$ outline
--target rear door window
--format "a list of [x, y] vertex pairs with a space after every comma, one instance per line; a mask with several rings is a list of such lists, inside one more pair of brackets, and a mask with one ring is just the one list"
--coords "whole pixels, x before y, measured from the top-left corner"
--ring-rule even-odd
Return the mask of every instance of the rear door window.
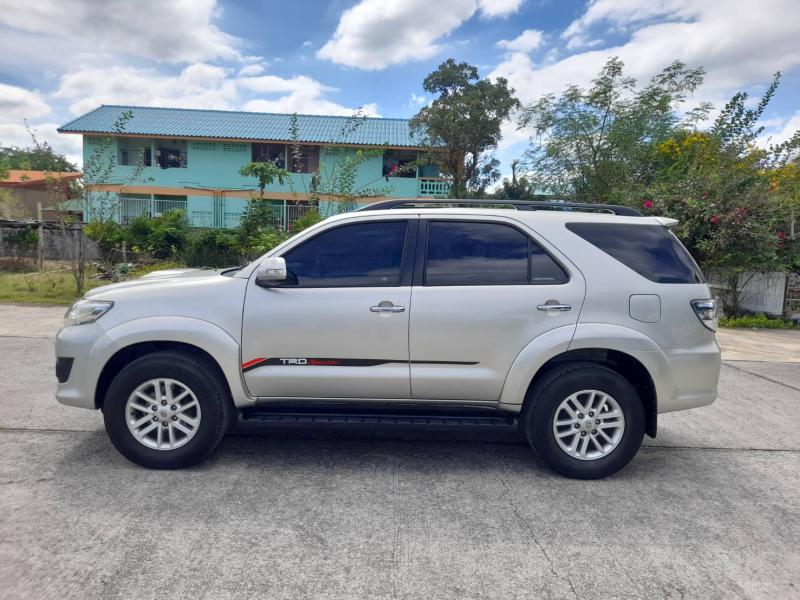
[[549, 284], [560, 284], [567, 282], [567, 276], [558, 264], [531, 239], [516, 227], [497, 223], [449, 221], [432, 221], [429, 225], [424, 281], [425, 285], [436, 286]]
[[702, 273], [683, 245], [666, 227], [659, 225], [641, 225], [581, 222], [583, 223], [568, 223], [565, 227], [647, 279], [659, 283], [695, 284], [705, 282]]

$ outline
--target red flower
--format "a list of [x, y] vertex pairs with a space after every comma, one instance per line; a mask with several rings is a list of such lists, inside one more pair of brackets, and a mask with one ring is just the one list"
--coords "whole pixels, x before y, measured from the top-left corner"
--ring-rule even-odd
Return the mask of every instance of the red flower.
[[713, 215], [710, 219], [711, 224], [716, 225], [719, 221], [719, 216], [717, 215]]
[[777, 233], [777, 237], [782, 240], [784, 239], [786, 234], [782, 231], [778, 231]]
[[653, 202], [649, 200], [644, 200], [643, 203], [643, 207], [648, 209], [653, 207]]

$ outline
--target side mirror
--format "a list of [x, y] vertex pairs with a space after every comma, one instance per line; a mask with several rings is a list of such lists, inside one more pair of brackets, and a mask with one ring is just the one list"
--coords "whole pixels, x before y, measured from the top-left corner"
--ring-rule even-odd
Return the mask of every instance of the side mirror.
[[284, 282], [287, 278], [287, 269], [285, 259], [281, 257], [271, 257], [266, 259], [258, 266], [256, 274], [256, 284], [262, 287], [271, 287]]

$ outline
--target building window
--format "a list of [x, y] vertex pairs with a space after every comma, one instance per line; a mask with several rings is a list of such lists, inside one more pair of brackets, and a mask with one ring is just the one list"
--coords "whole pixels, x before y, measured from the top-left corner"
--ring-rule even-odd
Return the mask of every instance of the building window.
[[275, 165], [279, 168], [285, 168], [286, 164], [286, 144], [270, 144], [254, 143], [252, 146], [252, 162], [260, 162], [271, 163]]
[[228, 142], [223, 144], [223, 152], [245, 152], [247, 149], [247, 144], [244, 143]]
[[383, 162], [383, 177], [402, 177], [413, 178], [417, 177], [417, 152], [409, 151], [388, 150], [384, 153]]
[[117, 139], [118, 153], [118, 164], [126, 166], [152, 166], [152, 156], [151, 141], [147, 139], [122, 137]]
[[183, 140], [158, 140], [156, 147], [156, 164], [163, 169], [176, 168], [187, 168], [187, 143]]
[[291, 171], [295, 173], [313, 173], [319, 171], [319, 162], [320, 150], [319, 146], [305, 146], [299, 146], [299, 154], [294, 147], [289, 147], [289, 156], [292, 167]]

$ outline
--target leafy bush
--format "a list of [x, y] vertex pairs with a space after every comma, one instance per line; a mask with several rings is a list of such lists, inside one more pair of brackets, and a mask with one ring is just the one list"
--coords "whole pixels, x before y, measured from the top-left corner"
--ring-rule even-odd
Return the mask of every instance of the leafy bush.
[[776, 329], [790, 329], [794, 328], [794, 324], [790, 321], [786, 321], [779, 319], [767, 317], [765, 314], [759, 313], [760, 314], [747, 315], [739, 317], [721, 318], [719, 323], [721, 327], [734, 328], [753, 328]]
[[205, 266], [219, 268], [239, 265], [241, 260], [241, 251], [238, 238], [235, 231], [224, 229], [204, 229], [190, 234], [180, 256], [187, 265], [193, 267]]
[[308, 212], [293, 222], [290, 228], [292, 234], [296, 234], [321, 221], [322, 217], [316, 209]]
[[117, 251], [119, 250], [123, 241], [127, 241], [128, 237], [126, 228], [122, 225], [113, 221], [108, 220], [106, 221], [91, 221], [85, 225], [84, 230], [85, 235], [90, 239], [97, 242], [97, 248], [104, 263], [111, 265], [118, 259]]
[[36, 230], [33, 226], [28, 226], [23, 229], [19, 229], [13, 233], [4, 235], [4, 242], [12, 248], [18, 256], [25, 256], [31, 254], [36, 250], [38, 243], [38, 234]]
[[162, 216], [151, 217], [144, 215], [134, 218], [129, 224], [126, 232], [132, 252], [145, 253], [156, 259], [170, 259], [175, 257], [184, 249], [189, 233], [189, 229], [184, 212], [179, 210], [165, 212]]

